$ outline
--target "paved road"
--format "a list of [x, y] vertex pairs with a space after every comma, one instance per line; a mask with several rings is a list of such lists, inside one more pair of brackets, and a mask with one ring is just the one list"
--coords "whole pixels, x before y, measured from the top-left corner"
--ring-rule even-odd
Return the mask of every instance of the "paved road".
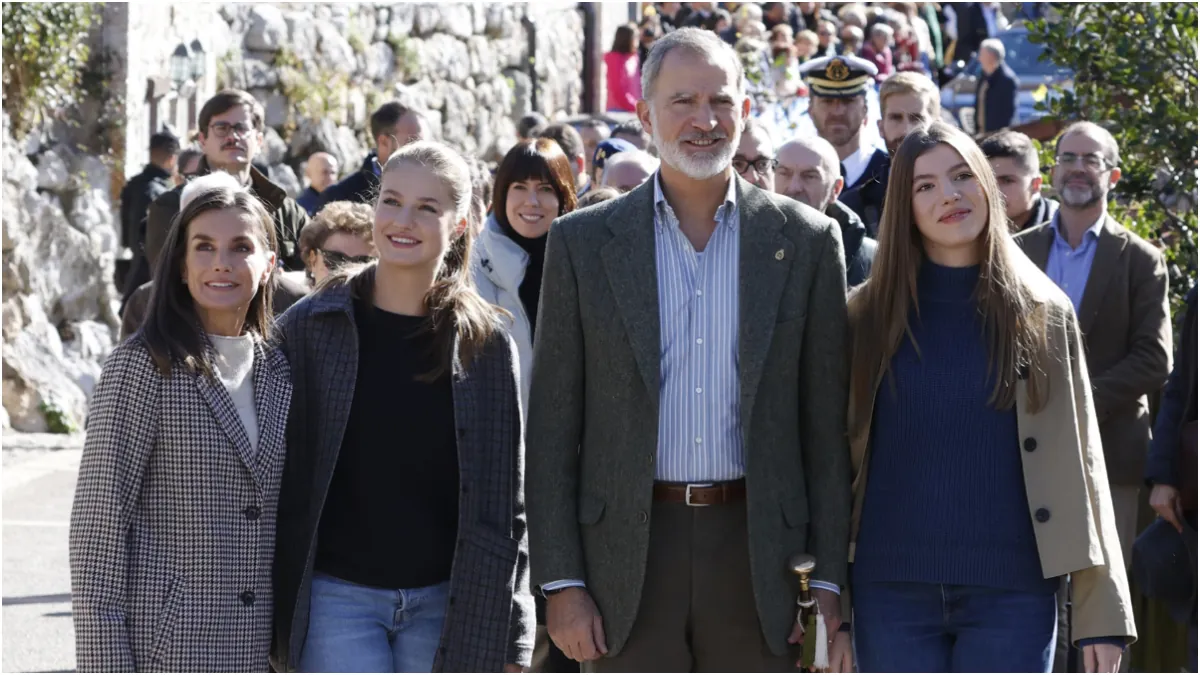
[[2, 622], [3, 630], [0, 666], [4, 672], [73, 672], [75, 667], [74, 638], [71, 615], [67, 536], [69, 516], [81, 451], [81, 438], [47, 435], [6, 434], [0, 459], [0, 477], [2, 481]]

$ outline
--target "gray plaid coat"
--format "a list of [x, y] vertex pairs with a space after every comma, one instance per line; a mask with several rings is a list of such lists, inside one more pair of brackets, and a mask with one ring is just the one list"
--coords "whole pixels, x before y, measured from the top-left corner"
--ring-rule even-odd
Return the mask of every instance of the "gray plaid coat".
[[273, 607], [271, 574], [275, 545], [276, 506], [285, 457], [284, 437], [291, 387], [287, 364], [278, 350], [257, 345], [253, 369], [259, 436], [258, 448], [252, 448], [228, 392], [220, 382], [175, 368], [169, 378], [160, 375], [141, 341], [136, 337], [116, 347], [108, 358], [92, 399], [69, 533], [73, 611], [79, 672], [114, 671], [264, 672], [268, 670]]
[[[458, 441], [460, 483], [458, 537], [450, 579], [450, 598], [434, 670], [448, 672], [499, 672], [505, 664], [530, 665], [534, 633], [534, 606], [530, 588], [524, 497], [524, 446], [516, 348], [507, 335], [492, 341], [465, 370], [455, 359], [452, 386]], [[276, 564], [276, 630], [271, 664], [283, 672], [296, 669], [308, 630], [311, 587], [319, 523], [350, 412], [358, 366], [358, 352], [351, 285], [345, 284], [321, 290], [298, 303], [280, 319], [281, 344], [290, 364], [295, 391], [288, 426], [288, 456], [280, 502]]]

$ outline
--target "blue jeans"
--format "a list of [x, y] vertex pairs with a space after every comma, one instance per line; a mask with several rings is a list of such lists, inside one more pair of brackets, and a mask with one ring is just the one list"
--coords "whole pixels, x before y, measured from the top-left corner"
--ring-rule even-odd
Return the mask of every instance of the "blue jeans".
[[860, 672], [1007, 672], [1051, 672], [1057, 632], [1057, 603], [1054, 595], [1026, 593], [978, 587], [913, 583], [861, 583], [854, 586], [854, 648]]
[[447, 604], [449, 582], [423, 588], [392, 590], [374, 588], [351, 583], [317, 572], [313, 578], [308, 632], [302, 651], [299, 666], [300, 672], [430, 672], [440, 641]]

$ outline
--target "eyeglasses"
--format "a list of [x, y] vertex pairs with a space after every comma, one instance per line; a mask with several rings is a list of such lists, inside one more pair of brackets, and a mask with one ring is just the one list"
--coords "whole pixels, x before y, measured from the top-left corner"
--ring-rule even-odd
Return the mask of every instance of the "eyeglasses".
[[1074, 166], [1081, 161], [1085, 168], [1091, 171], [1099, 171], [1105, 168], [1108, 162], [1105, 158], [1097, 154], [1077, 155], [1073, 153], [1063, 153], [1056, 158], [1057, 165], [1068, 167]]
[[764, 175], [774, 170], [778, 165], [778, 160], [773, 158], [765, 157], [761, 157], [755, 160], [751, 161], [744, 158], [736, 157], [732, 160], [732, 165], [739, 174], [745, 175], [752, 166], [759, 175]]
[[375, 258], [369, 255], [359, 256], [351, 256], [341, 252], [332, 250], [320, 249], [325, 265], [330, 271], [334, 271], [348, 264], [364, 264], [372, 262]]
[[216, 122], [209, 125], [209, 129], [212, 134], [219, 138], [227, 137], [232, 131], [238, 136], [247, 136], [254, 128], [242, 122], [231, 124], [227, 122]]

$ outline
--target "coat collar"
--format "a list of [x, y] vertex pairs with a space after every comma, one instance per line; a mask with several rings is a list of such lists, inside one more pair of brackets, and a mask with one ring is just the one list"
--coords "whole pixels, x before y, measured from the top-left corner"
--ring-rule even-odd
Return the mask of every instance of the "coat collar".
[[522, 282], [529, 260], [529, 254], [502, 232], [493, 214], [489, 216], [479, 240], [479, 244], [476, 250], [479, 260], [480, 268], [488, 279], [499, 288], [511, 293], [517, 292]]
[[[290, 404], [292, 387], [286, 359], [279, 350], [256, 338], [252, 376], [258, 432], [258, 446], [251, 447], [248, 435], [230, 395], [223, 384], [214, 377], [194, 375], [197, 388], [237, 454], [260, 487], [270, 483], [266, 473], [276, 455], [284, 450], [284, 425]], [[205, 338], [205, 349], [210, 360], [215, 359], [215, 351], [210, 342]]]
[[[251, 180], [249, 189], [264, 202], [272, 213], [280, 209], [287, 198], [287, 192], [273, 182], [252, 165], [250, 169]], [[201, 157], [197, 171], [196, 176], [206, 175], [212, 172], [206, 157]]]

